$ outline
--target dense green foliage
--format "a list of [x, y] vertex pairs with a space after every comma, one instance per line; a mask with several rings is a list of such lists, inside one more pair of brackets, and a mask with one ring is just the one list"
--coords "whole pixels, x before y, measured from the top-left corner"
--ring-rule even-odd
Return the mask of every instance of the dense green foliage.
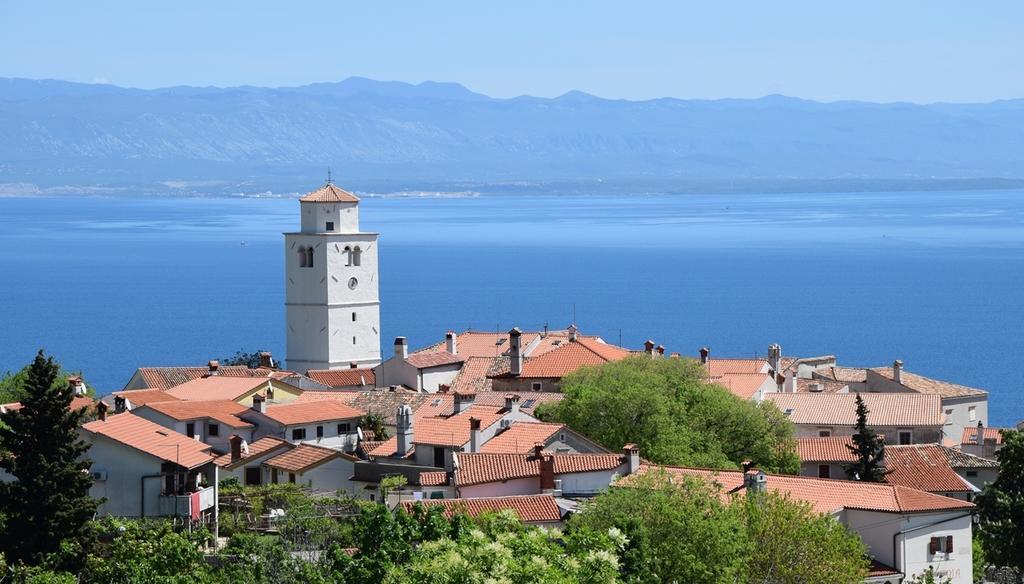
[[867, 417], [870, 412], [859, 393], [858, 393], [855, 400], [857, 421], [852, 439], [853, 444], [846, 447], [856, 456], [856, 461], [843, 466], [845, 471], [850, 479], [866, 482], [883, 482], [885, 477], [884, 456], [884, 441], [867, 423]]
[[[32, 365], [30, 363], [17, 372], [8, 371], [0, 376], [0, 404], [3, 404], [21, 401], [27, 394], [29, 390], [26, 385]], [[61, 368], [58, 371], [57, 377], [64, 379], [71, 373]], [[87, 390], [87, 394], [91, 396], [95, 396], [95, 390], [86, 383]]]
[[999, 465], [999, 475], [996, 481], [988, 485], [976, 500], [981, 521], [979, 526], [980, 538], [984, 548], [987, 562], [996, 566], [1013, 568], [1024, 574], [1024, 430], [1002, 430], [1003, 446], [996, 454]]
[[858, 583], [865, 577], [868, 562], [865, 548], [858, 536], [850, 532], [833, 518], [813, 512], [808, 505], [769, 493], [727, 498], [713, 485], [695, 478], [673, 483], [665, 474], [650, 473], [633, 479], [628, 487], [612, 488], [586, 505], [570, 520], [570, 529], [583, 528], [596, 532], [613, 527], [622, 531], [628, 541], [622, 556], [623, 574], [625, 581], [643, 583], [677, 582], [726, 583], [774, 583], [781, 584], [815, 582]]
[[743, 461], [750, 460], [769, 472], [796, 473], [799, 468], [792, 425], [771, 402], [755, 403], [738, 398], [722, 387], [707, 383], [703, 369], [691, 359], [655, 359], [634, 357], [596, 367], [584, 368], [564, 378], [562, 390], [566, 397], [561, 402], [539, 408], [539, 415], [547, 420], [562, 422], [614, 451], [631, 442], [639, 445], [642, 457], [657, 463], [731, 469], [738, 468]]
[[260, 354], [265, 351], [259, 350], [249, 352], [239, 349], [233, 356], [224, 358], [219, 360], [219, 365], [230, 366], [246, 366], [250, 368], [258, 368], [261, 364]]
[[27, 372], [23, 385], [22, 408], [0, 414], [0, 466], [17, 480], [0, 484], [0, 513], [4, 518], [4, 528], [0, 535], [0, 549], [10, 563], [38, 564], [47, 559], [60, 568], [79, 569], [92, 542], [87, 525], [99, 503], [88, 496], [92, 481], [87, 472], [92, 463], [84, 457], [89, 447], [77, 433], [86, 411], [69, 409], [75, 392], [60, 374], [60, 367], [40, 350]]

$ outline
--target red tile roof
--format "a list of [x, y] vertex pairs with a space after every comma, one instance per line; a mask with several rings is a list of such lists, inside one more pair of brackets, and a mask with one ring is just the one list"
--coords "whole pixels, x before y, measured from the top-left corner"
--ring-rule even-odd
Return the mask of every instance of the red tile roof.
[[952, 468], [942, 446], [932, 444], [930, 445], [893, 445], [885, 448], [886, 482], [929, 492], [956, 492], [965, 493], [973, 491]]
[[[538, 405], [546, 403], [554, 403], [562, 401], [565, 397], [565, 394], [558, 392], [538, 392], [530, 391], [520, 393], [520, 411], [532, 415]], [[476, 394], [474, 405], [501, 407], [504, 405], [505, 396], [507, 392], [485, 391]]]
[[273, 405], [267, 406], [265, 415], [271, 419], [283, 425], [305, 424], [355, 418], [361, 417], [363, 412], [337, 401], [329, 400], [308, 402]]
[[458, 355], [454, 355], [445, 351], [443, 352], [419, 352], [411, 354], [407, 357], [406, 362], [415, 367], [421, 369], [464, 362], [465, 357]]
[[401, 504], [406, 511], [411, 511], [417, 503], [427, 507], [440, 506], [444, 508], [445, 517], [450, 517], [457, 513], [465, 513], [471, 516], [476, 517], [484, 513], [511, 510], [525, 523], [552, 523], [561, 521], [561, 512], [554, 498], [550, 495], [526, 495], [499, 497], [428, 500], [413, 502], [406, 501]]
[[300, 198], [300, 202], [339, 203], [358, 203], [360, 199], [350, 192], [342, 189], [332, 183], [328, 183], [320, 188], [305, 195]]
[[301, 473], [334, 459], [341, 458], [355, 459], [337, 450], [329, 448], [303, 443], [264, 462], [268, 466], [295, 473]]
[[717, 358], [711, 357], [705, 367], [710, 378], [712, 378], [728, 374], [745, 374], [766, 373], [769, 367], [767, 360], [762, 358]]
[[[632, 354], [629, 350], [584, 337], [578, 337], [573, 341], [569, 341], [541, 355], [524, 358], [520, 378], [561, 378], [585, 366], [600, 365], [613, 361], [624, 359]], [[499, 374], [494, 376], [509, 376], [507, 369]]]
[[817, 378], [813, 379], [797, 378], [797, 392], [806, 393], [838, 393], [849, 387], [848, 383], [829, 379]]
[[835, 366], [814, 370], [813, 377], [844, 383], [866, 383], [867, 375], [866, 369], [862, 368], [844, 367]]
[[[192, 380], [201, 378], [210, 374], [208, 366], [200, 367], [147, 367], [139, 368], [138, 371], [147, 388], [166, 390]], [[218, 370], [218, 377], [268, 377], [272, 370], [259, 368], [251, 369], [246, 366], [220, 366]]]
[[539, 442], [544, 443], [553, 436], [565, 428], [564, 424], [559, 424], [516, 421], [510, 427], [498, 433], [484, 444], [479, 451], [485, 453], [511, 453], [527, 454], [532, 452], [535, 444]]
[[797, 451], [801, 462], [840, 463], [852, 462], [856, 460], [856, 456], [846, 447], [852, 444], [852, 438], [844, 436], [830, 436], [832, 437], [800, 438], [797, 442]]
[[249, 428], [253, 425], [237, 416], [250, 408], [229, 400], [193, 401], [178, 401], [151, 402], [141, 407], [150, 409], [178, 421], [192, 420], [209, 418], [233, 428]]
[[443, 486], [447, 484], [447, 473], [443, 471], [429, 471], [420, 473], [419, 482], [420, 486]]
[[[494, 357], [502, 355], [509, 348], [508, 333], [502, 333], [475, 331], [466, 331], [456, 335], [457, 351], [458, 356], [463, 358], [478, 357]], [[446, 352], [446, 341], [442, 341], [414, 352], [411, 356], [427, 353]], [[536, 333], [523, 333], [521, 337], [521, 345], [524, 349], [540, 335]]]
[[768, 389], [772, 390], [775, 386], [770, 375], [763, 373], [727, 373], [716, 377], [709, 377], [710, 382], [723, 387], [730, 391], [734, 395], [745, 400], [750, 400], [758, 390], [767, 384]]
[[[898, 485], [841, 480], [822, 479], [807, 477], [768, 475], [767, 489], [808, 502], [819, 513], [831, 513], [844, 508], [895, 513], [910, 513], [973, 509], [974, 505], [967, 502]], [[725, 493], [743, 489], [744, 473], [736, 471], [722, 471], [661, 466], [672, 476], [680, 477], [689, 476], [712, 481], [720, 485]], [[622, 484], [628, 485], [631, 478], [660, 467], [643, 465], [639, 473], [625, 477]]]
[[167, 390], [169, 394], [182, 400], [237, 400], [253, 389], [265, 385], [270, 381], [266, 378], [228, 377], [224, 376], [214, 376], [192, 380]]
[[[93, 408], [98, 401], [88, 396], [76, 396], [73, 397], [69, 406], [69, 410], [77, 410], [85, 408]], [[24, 406], [19, 402], [12, 402], [5, 404], [0, 404], [0, 411], [14, 411], [19, 410]]]
[[449, 391], [453, 393], [478, 393], [492, 390], [492, 380], [486, 375], [494, 365], [496, 358], [492, 357], [468, 357], [462, 367], [451, 383]]
[[85, 424], [83, 428], [86, 432], [103, 436], [165, 461], [176, 463], [187, 468], [194, 468], [214, 460], [214, 456], [210, 453], [211, 447], [128, 412], [107, 417], [105, 421], [97, 420]]
[[[987, 392], [979, 389], [929, 378], [909, 372], [904, 369], [901, 373], [901, 385], [920, 393], [935, 394], [946, 397], [984, 396]], [[870, 370], [889, 380], [894, 380], [894, 373], [892, 367], [881, 367]]]
[[458, 414], [448, 417], [432, 417], [420, 415], [418, 410], [414, 417], [414, 430], [413, 443], [420, 444], [455, 446], [461, 447], [470, 441], [470, 418], [474, 417], [481, 420], [481, 429], [486, 429], [503, 417], [504, 412], [503, 408], [473, 405]]
[[230, 452], [217, 457], [214, 462], [219, 466], [230, 470], [239, 466], [252, 459], [280, 449], [290, 449], [294, 447], [293, 445], [283, 439], [271, 436], [266, 436], [248, 445], [248, 453], [243, 449], [242, 456], [236, 461], [232, 462]]
[[313, 380], [330, 387], [349, 387], [368, 386], [373, 387], [376, 381], [373, 369], [365, 368], [347, 368], [343, 369], [317, 370], [309, 370], [306, 375]]
[[[457, 486], [465, 486], [510, 480], [518, 478], [539, 477], [540, 471], [538, 459], [531, 455], [516, 454], [458, 453], [459, 471], [457, 475]], [[591, 454], [555, 454], [546, 453], [553, 457], [555, 475], [613, 470], [623, 464], [622, 455], [597, 453]]]
[[[941, 426], [944, 422], [940, 396], [932, 394], [890, 393], [860, 393], [869, 410], [868, 423], [874, 426]], [[796, 393], [771, 393], [766, 395], [783, 413], [792, 410], [788, 417], [794, 424], [808, 424], [853, 426], [856, 422], [855, 393], [836, 394]]]
[[114, 395], [123, 397], [128, 400], [132, 407], [138, 407], [153, 402], [179, 401], [179, 399], [169, 394], [165, 390], [157, 389], [146, 389], [142, 390], [126, 390], [113, 393]]
[[[983, 441], [994, 441], [994, 444], [1002, 444], [1003, 440], [1000, 432], [1001, 428], [993, 427], [984, 427], [982, 433]], [[978, 445], [977, 441], [978, 431], [977, 427], [968, 427], [963, 430], [961, 445]]]

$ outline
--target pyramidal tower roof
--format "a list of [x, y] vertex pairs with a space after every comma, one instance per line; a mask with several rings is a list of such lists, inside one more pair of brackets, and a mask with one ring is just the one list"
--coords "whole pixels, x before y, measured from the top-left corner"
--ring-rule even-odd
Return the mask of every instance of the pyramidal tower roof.
[[305, 195], [299, 199], [302, 202], [333, 203], [358, 203], [360, 199], [353, 194], [338, 187], [331, 182], [328, 182], [320, 188]]

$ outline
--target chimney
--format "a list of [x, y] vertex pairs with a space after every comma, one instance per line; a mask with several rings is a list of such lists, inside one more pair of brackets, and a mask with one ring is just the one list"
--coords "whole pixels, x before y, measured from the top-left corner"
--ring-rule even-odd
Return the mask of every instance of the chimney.
[[412, 409], [407, 405], [398, 406], [396, 417], [396, 433], [397, 447], [396, 452], [397, 456], [404, 458], [410, 451], [413, 445], [414, 434]]
[[655, 350], [658, 357], [664, 357], [665, 351], [665, 347], [662, 345], [658, 345]]
[[408, 345], [406, 337], [399, 336], [395, 338], [394, 345], [394, 357], [400, 359], [405, 360], [408, 356]]
[[469, 452], [474, 453], [478, 452], [480, 446], [481, 436], [480, 438], [481, 428], [481, 419], [474, 417], [470, 417], [470, 431]]
[[539, 460], [540, 472], [540, 486], [542, 493], [550, 493], [554, 491], [555, 487], [554, 458], [552, 454], [542, 454]]
[[781, 345], [774, 343], [768, 346], [768, 363], [770, 367], [774, 372], [779, 373], [781, 370]]
[[576, 341], [577, 339], [578, 330], [575, 324], [570, 324], [567, 330], [569, 335], [569, 341]]
[[230, 448], [231, 462], [236, 462], [241, 458], [242, 444], [243, 440], [241, 436], [234, 434], [229, 437]]
[[73, 389], [76, 396], [86, 395], [87, 391], [84, 381], [81, 376], [74, 375], [67, 378], [68, 383]]
[[453, 408], [454, 414], [461, 413], [471, 406], [475, 400], [475, 394], [471, 393], [461, 393], [457, 392], [453, 394]]
[[709, 360], [710, 350], [708, 347], [703, 347], [699, 349], [700, 361], [701, 364], [704, 365], [708, 364]]
[[776, 391], [780, 393], [784, 391], [785, 387], [786, 377], [779, 373], [775, 373]]
[[521, 336], [522, 332], [517, 326], [509, 331], [510, 349], [509, 348], [510, 365], [510, 372], [512, 376], [517, 377], [521, 374], [522, 370], [523, 358], [521, 350]]
[[655, 345], [653, 340], [648, 339], [648, 340], [644, 342], [644, 351], [648, 357], [653, 357], [653, 352]]
[[520, 402], [520, 396], [516, 394], [506, 394], [504, 397], [505, 405], [505, 409], [510, 413], [514, 414], [518, 414], [520, 410], [519, 400]]
[[447, 352], [453, 355], [457, 355], [457, 335], [452, 331], [448, 331], [445, 336], [446, 340], [446, 348]]
[[215, 360], [210, 360], [208, 363], [208, 376], [214, 376], [218, 375], [219, 371], [219, 361]]
[[629, 475], [636, 473], [640, 467], [640, 462], [639, 449], [637, 445], [632, 443], [627, 443], [623, 448], [624, 456], [627, 463], [627, 467], [626, 474]]
[[257, 393], [252, 395], [252, 404], [251, 409], [256, 412], [263, 414], [266, 414], [266, 399], [261, 393]]
[[259, 365], [261, 368], [272, 369], [274, 368], [274, 363], [271, 352], [265, 351], [259, 352]]
[[893, 371], [893, 380], [897, 383], [902, 383], [902, 376], [903, 364], [902, 360], [897, 359], [893, 363], [892, 369]]
[[99, 421], [105, 421], [107, 417], [108, 406], [104, 402], [98, 401], [95, 407]]
[[744, 474], [744, 488], [746, 489], [748, 496], [765, 492], [767, 487], [767, 475], [752, 465], [746, 464]]
[[791, 372], [788, 378], [786, 378], [785, 385], [785, 393], [797, 393], [797, 376], [796, 372]]
[[350, 369], [354, 369], [358, 368], [358, 364], [355, 362], [350, 362], [349, 367]]
[[115, 413], [122, 413], [127, 410], [126, 403], [126, 398], [122, 396], [114, 396], [114, 407]]

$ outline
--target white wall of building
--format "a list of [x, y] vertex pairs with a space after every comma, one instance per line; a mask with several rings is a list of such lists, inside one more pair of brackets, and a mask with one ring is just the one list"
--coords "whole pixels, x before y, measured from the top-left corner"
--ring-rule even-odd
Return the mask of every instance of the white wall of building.
[[[194, 424], [194, 435], [202, 442], [212, 447], [216, 452], [222, 454], [230, 451], [229, 437], [233, 434], [238, 434], [248, 442], [253, 441], [253, 428], [233, 428], [227, 425], [208, 418], [185, 421], [175, 420], [155, 410], [145, 407], [133, 409], [132, 413], [183, 435], [188, 436], [187, 432], [189, 423]], [[210, 435], [210, 424], [218, 424], [218, 436]]]
[[159, 476], [143, 479], [146, 475], [160, 475], [162, 461], [100, 435], [93, 434], [88, 439], [92, 444], [87, 456], [94, 462], [89, 470], [105, 472], [106, 480], [94, 481], [89, 493], [94, 498], [107, 498], [97, 509], [98, 516], [141, 517], [143, 502], [145, 506], [145, 517], [154, 517], [158, 515], [159, 505], [158, 499], [163, 486], [163, 479]]
[[420, 381], [417, 389], [431, 393], [436, 393], [439, 389], [439, 385], [450, 385], [461, 369], [461, 363], [454, 363], [441, 366], [427, 368], [420, 371]]
[[626, 474], [628, 467], [624, 464], [612, 470], [577, 473], [556, 474], [555, 479], [561, 481], [561, 488], [563, 495], [593, 495], [606, 491], [617, 473], [621, 476]]
[[514, 479], [503, 482], [497, 482], [468, 486], [459, 487], [459, 498], [493, 497], [516, 495], [521, 495], [538, 494], [541, 492], [539, 475], [520, 479]]

